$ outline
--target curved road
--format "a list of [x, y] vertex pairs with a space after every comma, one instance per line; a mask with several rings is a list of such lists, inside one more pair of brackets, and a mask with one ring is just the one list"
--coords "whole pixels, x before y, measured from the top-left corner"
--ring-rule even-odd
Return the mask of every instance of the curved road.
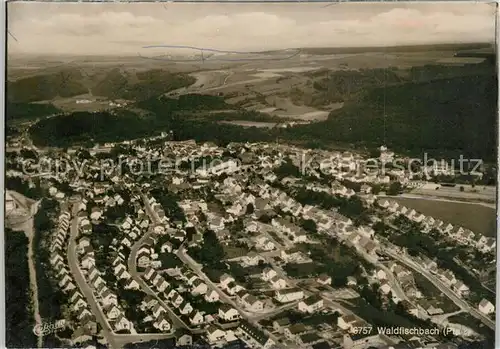
[[78, 203], [76, 203], [73, 208], [73, 217], [71, 228], [71, 233], [67, 253], [68, 263], [72, 274], [80, 290], [87, 300], [92, 312], [101, 326], [103, 334], [108, 343], [108, 347], [114, 349], [122, 349], [126, 344], [154, 340], [169, 339], [175, 336], [171, 333], [154, 333], [132, 334], [117, 334], [112, 331], [91, 289], [82, 275], [77, 257], [76, 246], [76, 239], [78, 235], [78, 220], [76, 216]]

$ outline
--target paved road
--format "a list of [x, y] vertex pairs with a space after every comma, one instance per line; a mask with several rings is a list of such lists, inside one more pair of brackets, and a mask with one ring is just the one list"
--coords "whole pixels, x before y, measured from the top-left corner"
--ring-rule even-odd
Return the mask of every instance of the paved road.
[[[183, 246], [181, 246], [178, 250], [176, 254], [182, 262], [189, 266], [204, 282], [212, 288], [218, 293], [221, 300], [229, 304], [239, 311], [242, 317], [255, 324], [257, 322], [252, 318], [253, 314], [248, 312], [243, 309], [235, 302], [230, 298], [215, 284], [211, 281], [201, 269], [200, 265], [187, 255]], [[161, 222], [156, 212], [152, 208], [146, 196], [141, 193], [144, 201], [147, 213], [155, 224], [160, 224]], [[268, 331], [264, 329], [262, 329], [271, 339], [275, 341], [276, 345], [280, 348], [286, 348], [278, 342], [278, 338]]]
[[130, 254], [128, 260], [128, 271], [131, 275], [134, 280], [140, 285], [143, 291], [147, 294], [154, 296], [159, 302], [167, 311], [172, 322], [175, 327], [191, 329], [180, 317], [175, 314], [175, 313], [157, 294], [145, 281], [140, 275], [137, 271], [137, 253], [139, 249], [143, 244], [143, 242], [151, 235], [152, 231], [151, 230], [143, 236], [132, 246]]
[[469, 305], [465, 300], [459, 297], [447, 286], [440, 280], [435, 276], [416, 263], [409, 259], [409, 258], [395, 252], [390, 249], [384, 249], [384, 253], [410, 268], [419, 273], [426, 278], [444, 294], [454, 302], [458, 306], [463, 310], [482, 321], [485, 325], [493, 329], [495, 328], [495, 322], [488, 317], [481, 313], [477, 310]]
[[[98, 305], [90, 287], [86, 282], [81, 272], [77, 258], [76, 247], [76, 242], [75, 238], [78, 234], [78, 221], [75, 216], [72, 221], [70, 239], [68, 247], [68, 263], [74, 278], [78, 285], [80, 290], [87, 300], [93, 313], [100, 324], [104, 335], [108, 343], [108, 347], [114, 349], [120, 349], [129, 343], [133, 343], [172, 338], [174, 335], [170, 333], [121, 334], [116, 334], [111, 330], [101, 309]], [[72, 213], [76, 213], [75, 209]]]
[[92, 291], [83, 276], [79, 266], [79, 262], [77, 257], [76, 242], [78, 235], [78, 230], [77, 203], [73, 207], [73, 217], [70, 230], [70, 237], [68, 245], [67, 254], [68, 265], [77, 284], [81, 292], [85, 296], [90, 307], [97, 320], [101, 326], [103, 334], [107, 341], [110, 348], [117, 349], [121, 348], [115, 340], [115, 336], [106, 319]]

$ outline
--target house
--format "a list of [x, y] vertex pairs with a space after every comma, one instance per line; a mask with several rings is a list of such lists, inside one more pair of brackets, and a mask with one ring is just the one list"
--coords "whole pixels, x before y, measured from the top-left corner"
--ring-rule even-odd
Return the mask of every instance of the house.
[[496, 246], [496, 241], [494, 238], [484, 237], [486, 236], [481, 236], [476, 243], [476, 248], [482, 252], [487, 253], [494, 250]]
[[342, 316], [337, 319], [337, 326], [343, 330], [349, 330], [354, 323], [356, 323], [357, 319], [356, 318], [353, 314], [349, 315], [346, 315]]
[[315, 333], [307, 333], [296, 337], [295, 340], [296, 344], [304, 348], [309, 347], [310, 347], [315, 344], [320, 342], [324, 339], [317, 334]]
[[240, 318], [240, 315], [238, 311], [229, 305], [228, 304], [224, 304], [219, 308], [218, 315], [219, 313], [219, 318], [223, 319], [225, 321], [234, 321]]
[[222, 330], [212, 325], [210, 325], [207, 330], [206, 332], [207, 340], [209, 344], [214, 344], [221, 340], [225, 337], [226, 333]]
[[178, 308], [184, 303], [184, 299], [180, 294], [176, 293], [176, 294], [172, 299], [172, 303], [174, 306], [174, 307]]
[[468, 286], [466, 286], [463, 282], [459, 280], [453, 286], [453, 290], [462, 297], [468, 296], [470, 294], [470, 290]]
[[316, 312], [322, 308], [323, 308], [323, 300], [320, 296], [316, 295], [309, 297], [302, 301], [298, 303], [298, 310], [305, 313], [312, 313]]
[[237, 334], [239, 338], [252, 348], [269, 349], [276, 343], [270, 338], [261, 330], [247, 321], [246, 320], [242, 320], [237, 330]]
[[125, 318], [123, 314], [122, 313], [119, 317], [112, 322], [110, 322], [115, 331], [128, 330], [130, 330], [131, 326], [131, 323]]
[[226, 289], [229, 295], [234, 295], [238, 292], [244, 289], [244, 287], [235, 283], [236, 282], [230, 282], [227, 286], [227, 288]]
[[256, 247], [262, 250], [267, 251], [271, 251], [275, 249], [276, 248], [274, 243], [268, 239], [265, 235], [262, 235], [256, 238]]
[[281, 303], [293, 302], [294, 301], [304, 298], [304, 294], [302, 290], [297, 288], [288, 288], [290, 289], [277, 290], [275, 293], [275, 299]]
[[391, 286], [386, 282], [385, 282], [380, 285], [379, 289], [382, 293], [386, 295], [393, 291], [392, 290]]
[[486, 315], [493, 313], [495, 310], [495, 306], [489, 301], [485, 299], [482, 299], [478, 306], [479, 311], [482, 313]]
[[129, 289], [137, 290], [141, 287], [140, 286], [135, 280], [131, 279], [130, 278], [127, 282], [127, 283], [124, 288], [128, 290]]
[[203, 323], [204, 321], [204, 319], [203, 314], [196, 310], [193, 310], [189, 316], [190, 323], [193, 325], [199, 325]]
[[243, 304], [247, 307], [246, 308], [252, 311], [259, 311], [263, 310], [264, 307], [264, 303], [253, 295], [249, 294], [242, 298], [242, 300]]
[[278, 274], [277, 273], [275, 270], [268, 267], [267, 267], [263, 269], [261, 277], [264, 281], [269, 281], [274, 277]]
[[262, 259], [263, 258], [256, 253], [257, 252], [252, 251], [248, 253], [248, 255], [243, 257], [243, 262], [248, 266], [254, 266], [259, 264], [259, 263]]
[[316, 280], [319, 283], [323, 285], [331, 285], [332, 280], [330, 276], [326, 274], [320, 274]]
[[357, 286], [357, 281], [355, 277], [350, 276], [348, 277], [347, 278], [347, 286]]
[[193, 295], [202, 295], [206, 293], [208, 289], [207, 285], [200, 279], [193, 280], [191, 292]]
[[169, 242], [165, 242], [161, 247], [160, 249], [161, 253], [166, 253], [164, 252], [172, 253], [173, 247], [173, 245]]
[[190, 314], [193, 310], [193, 309], [192, 305], [188, 302], [184, 301], [178, 308], [180, 313], [184, 315]]
[[307, 328], [301, 323], [297, 323], [289, 327], [284, 330], [284, 334], [287, 339], [293, 341], [295, 341], [297, 337], [307, 332]]
[[156, 303], [153, 307], [153, 308], [152, 312], [154, 317], [158, 318], [160, 315], [161, 314], [166, 312], [166, 311], [163, 307], [163, 306], [158, 303]]
[[283, 333], [284, 329], [289, 326], [290, 326], [291, 323], [289, 318], [288, 317], [284, 317], [277, 320], [273, 321], [273, 329], [278, 332], [281, 333]]
[[234, 282], [235, 280], [233, 277], [228, 274], [224, 274], [220, 277], [220, 281], [219, 284], [221, 287], [222, 288], [227, 289], [229, 283]]
[[112, 304], [109, 304], [104, 307], [103, 306], [104, 312], [105, 312], [108, 319], [116, 319], [121, 313], [121, 312], [116, 305]]
[[443, 273], [442, 272], [439, 276], [442, 281], [449, 286], [450, 286], [454, 285], [457, 281], [455, 277], [452, 272], [448, 270]]
[[278, 276], [274, 276], [270, 281], [271, 284], [274, 289], [282, 289], [287, 287], [287, 283], [286, 283], [285, 279], [282, 278]]
[[219, 301], [220, 298], [218, 293], [214, 290], [210, 290], [205, 294], [204, 298], [207, 302], [211, 302], [210, 303]]
[[161, 331], [165, 332], [170, 330], [171, 329], [171, 325], [167, 319], [168, 319], [168, 317], [165, 312], [161, 313], [153, 324], [153, 326]]
[[180, 332], [177, 338], [176, 339], [176, 346], [192, 346], [193, 340], [192, 342], [192, 337], [190, 333], [184, 333], [184, 331], [177, 330]]

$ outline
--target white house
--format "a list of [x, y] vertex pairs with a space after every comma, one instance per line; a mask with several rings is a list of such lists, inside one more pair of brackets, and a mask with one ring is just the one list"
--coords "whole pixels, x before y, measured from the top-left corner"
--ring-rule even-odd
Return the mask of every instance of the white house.
[[208, 302], [215, 302], [219, 301], [220, 298], [218, 293], [214, 290], [210, 290], [205, 294], [204, 299]]
[[275, 299], [281, 303], [293, 302], [294, 301], [299, 300], [304, 298], [304, 295], [303, 291], [297, 288], [292, 288], [288, 289], [278, 290], [275, 293]]
[[202, 295], [206, 293], [208, 289], [206, 284], [200, 279], [193, 280], [191, 292], [193, 295]]
[[320, 274], [316, 280], [319, 283], [323, 285], [330, 285], [332, 281], [331, 277], [329, 275], [325, 274]]
[[266, 267], [262, 272], [261, 278], [265, 281], [269, 281], [274, 277], [278, 274], [277, 273], [275, 270], [268, 267]]
[[479, 311], [486, 315], [493, 313], [495, 310], [495, 306], [489, 301], [485, 299], [482, 299], [478, 307]]
[[223, 304], [219, 309], [218, 313], [220, 318], [226, 321], [234, 321], [240, 318], [240, 315], [238, 311], [234, 308], [227, 304]]
[[348, 315], [342, 316], [337, 319], [337, 326], [343, 330], [349, 330], [353, 324], [357, 321], [355, 316], [351, 314], [352, 315]]
[[214, 344], [224, 338], [226, 333], [222, 330], [214, 326], [210, 326], [207, 330], [206, 332], [207, 338], [209, 344]]
[[286, 280], [278, 276], [274, 276], [270, 281], [271, 284], [274, 289], [282, 289], [287, 287], [287, 285]]
[[314, 296], [308, 297], [308, 298], [304, 300], [299, 302], [298, 306], [298, 310], [305, 313], [313, 313], [323, 308], [323, 299], [316, 295]]
[[245, 306], [248, 310], [255, 311], [259, 311], [263, 310], [264, 306], [264, 303], [253, 295], [247, 294], [242, 299], [242, 301]]

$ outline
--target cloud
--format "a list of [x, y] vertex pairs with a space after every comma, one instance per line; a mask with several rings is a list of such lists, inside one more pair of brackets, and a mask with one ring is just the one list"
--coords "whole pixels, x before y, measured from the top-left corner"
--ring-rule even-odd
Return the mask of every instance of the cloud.
[[354, 4], [337, 5], [324, 8], [322, 4], [276, 4], [252, 6], [248, 4], [193, 4], [171, 3], [166, 6], [160, 3], [140, 4], [99, 4], [9, 3], [9, 30], [15, 35], [18, 41], [9, 40], [8, 53], [20, 52], [64, 54], [136, 54], [142, 46], [164, 44], [209, 47], [225, 50], [260, 50], [302, 47], [368, 46], [385, 45], [483, 41], [494, 41], [494, 7], [485, 3], [441, 4], [433, 6], [426, 4], [396, 4], [376, 6], [372, 4], [356, 4], [359, 13], [354, 11]]

